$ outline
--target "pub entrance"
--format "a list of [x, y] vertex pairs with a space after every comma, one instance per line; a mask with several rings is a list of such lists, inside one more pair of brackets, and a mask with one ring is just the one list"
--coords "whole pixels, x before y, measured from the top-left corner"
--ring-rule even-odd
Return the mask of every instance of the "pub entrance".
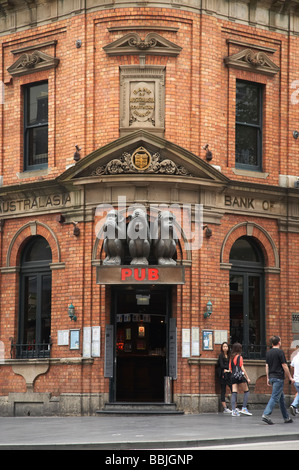
[[164, 379], [168, 374], [168, 326], [170, 315], [170, 303], [171, 287], [167, 286], [137, 286], [128, 286], [124, 288], [119, 287], [112, 289], [112, 297], [114, 305], [115, 351], [115, 364], [113, 393], [115, 402], [164, 402]]

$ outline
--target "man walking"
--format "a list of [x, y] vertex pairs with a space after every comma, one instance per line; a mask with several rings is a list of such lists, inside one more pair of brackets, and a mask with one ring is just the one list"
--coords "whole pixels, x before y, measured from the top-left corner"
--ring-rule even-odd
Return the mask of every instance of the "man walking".
[[292, 423], [293, 421], [289, 416], [287, 410], [283, 391], [285, 375], [288, 377], [291, 382], [294, 382], [289, 370], [283, 350], [281, 349], [281, 339], [277, 336], [273, 336], [271, 339], [272, 348], [267, 352], [266, 359], [266, 367], [267, 385], [272, 387], [272, 395], [265, 409], [262, 417], [262, 421], [270, 425], [274, 424], [269, 417], [271, 414], [276, 404], [279, 403], [280, 409], [285, 423]]
[[[294, 383], [297, 393], [290, 407], [291, 414], [295, 417], [298, 412], [299, 402], [299, 349], [297, 349], [293, 354], [291, 358], [291, 365], [294, 369]], [[298, 348], [299, 346], [295, 346]]]

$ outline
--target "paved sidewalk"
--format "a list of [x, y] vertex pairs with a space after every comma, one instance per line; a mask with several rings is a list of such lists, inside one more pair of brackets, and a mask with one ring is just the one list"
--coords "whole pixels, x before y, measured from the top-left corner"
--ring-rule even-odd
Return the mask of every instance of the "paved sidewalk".
[[253, 411], [253, 416], [247, 416], [233, 417], [229, 415], [217, 414], [154, 416], [104, 416], [80, 417], [18, 417], [10, 418], [0, 417], [0, 450], [40, 449], [44, 450], [49, 449], [101, 449], [106, 450], [153, 449], [180, 449], [203, 446], [255, 442], [266, 442], [282, 440], [299, 440], [299, 415], [295, 418], [293, 424], [285, 424], [278, 409], [271, 415], [275, 425], [270, 426], [261, 422], [261, 411]]

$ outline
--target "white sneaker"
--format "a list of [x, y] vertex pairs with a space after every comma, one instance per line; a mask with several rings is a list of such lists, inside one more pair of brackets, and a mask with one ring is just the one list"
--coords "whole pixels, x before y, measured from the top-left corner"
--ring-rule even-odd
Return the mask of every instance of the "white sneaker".
[[233, 412], [228, 408], [224, 408], [223, 413], [224, 414], [229, 414], [229, 415]]
[[247, 408], [242, 408], [241, 413], [249, 416], [252, 416], [252, 413], [249, 412]]
[[238, 409], [236, 409], [232, 411], [232, 416], [240, 416], [240, 411], [239, 413]]

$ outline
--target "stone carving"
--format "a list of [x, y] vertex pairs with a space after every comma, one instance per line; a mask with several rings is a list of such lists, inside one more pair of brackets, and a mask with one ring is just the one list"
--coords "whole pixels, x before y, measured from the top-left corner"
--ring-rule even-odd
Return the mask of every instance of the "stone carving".
[[125, 222], [124, 218], [115, 210], [111, 210], [107, 215], [103, 228], [104, 236], [104, 240], [103, 247], [106, 254], [106, 257], [103, 262], [104, 265], [121, 265], [123, 261], [125, 248], [126, 229]]
[[104, 240], [103, 245], [103, 249], [106, 255], [102, 265], [119, 265], [123, 264], [127, 246], [131, 259], [130, 265], [139, 265], [144, 266], [149, 264], [149, 258], [152, 250], [152, 254], [156, 259], [157, 264], [162, 265], [176, 265], [174, 257], [178, 240], [175, 228], [175, 217], [173, 213], [167, 210], [161, 211], [150, 229], [146, 212], [141, 208], [136, 206], [131, 215], [127, 228], [125, 218], [114, 209], [109, 212], [106, 217], [103, 228], [103, 234]]
[[145, 54], [157, 55], [176, 56], [180, 54], [182, 48], [176, 44], [172, 42], [155, 32], [148, 33], [143, 40], [137, 33], [133, 32], [126, 34], [121, 38], [103, 47], [103, 48], [107, 54], [113, 56], [117, 55], [138, 54], [142, 53]]
[[41, 60], [40, 55], [35, 52], [31, 54], [23, 54], [21, 63], [22, 67], [29, 68], [27, 69], [35, 67]]
[[147, 215], [141, 208], [136, 208], [133, 212], [129, 223], [127, 229], [127, 239], [129, 251], [132, 258], [131, 265], [148, 265], [148, 260], [150, 252], [151, 243], [149, 226], [148, 224]]
[[149, 49], [149, 48], [157, 46], [157, 39], [153, 37], [148, 40], [147, 39], [143, 40], [139, 37], [137, 38], [135, 37], [131, 37], [128, 41], [128, 45], [135, 47], [138, 49], [143, 50]]
[[51, 68], [55, 68], [59, 62], [59, 58], [52, 57], [47, 54], [37, 50], [33, 51], [35, 52], [29, 53], [24, 53], [19, 57], [15, 63], [10, 66], [7, 70], [12, 76], [21, 76], [30, 73], [36, 72], [40, 70], [47, 70]]
[[133, 84], [129, 102], [130, 114], [129, 126], [133, 126], [139, 125], [139, 122], [147, 122], [155, 126], [154, 112], [155, 110], [155, 88], [153, 83], [139, 82], [134, 85]]
[[275, 75], [280, 69], [268, 56], [265, 52], [259, 51], [255, 51], [249, 48], [243, 50], [224, 59], [225, 64], [230, 67], [262, 73], [268, 75]]
[[154, 239], [153, 243], [155, 256], [159, 265], [176, 265], [176, 262], [173, 258], [176, 252], [177, 237], [174, 224], [175, 222], [175, 217], [173, 213], [169, 211], [164, 211], [159, 213], [159, 215], [154, 224]]
[[[158, 152], [152, 155], [144, 147], [140, 147], [132, 154], [125, 152], [120, 158], [112, 160], [105, 165], [97, 168], [92, 172], [92, 176], [104, 175], [108, 174], [109, 175], [133, 173], [159, 174], [170, 175], [192, 176], [185, 167], [178, 165], [170, 159], [163, 159]], [[142, 161], [147, 162], [146, 165], [141, 164]]]
[[[146, 65], [142, 66], [138, 65], [133, 66], [120, 66], [120, 136], [127, 134], [137, 129], [144, 129], [157, 135], [163, 137], [165, 124], [165, 66], [151, 65]], [[147, 50], [143, 51], [138, 50], [140, 54], [144, 55]]]

